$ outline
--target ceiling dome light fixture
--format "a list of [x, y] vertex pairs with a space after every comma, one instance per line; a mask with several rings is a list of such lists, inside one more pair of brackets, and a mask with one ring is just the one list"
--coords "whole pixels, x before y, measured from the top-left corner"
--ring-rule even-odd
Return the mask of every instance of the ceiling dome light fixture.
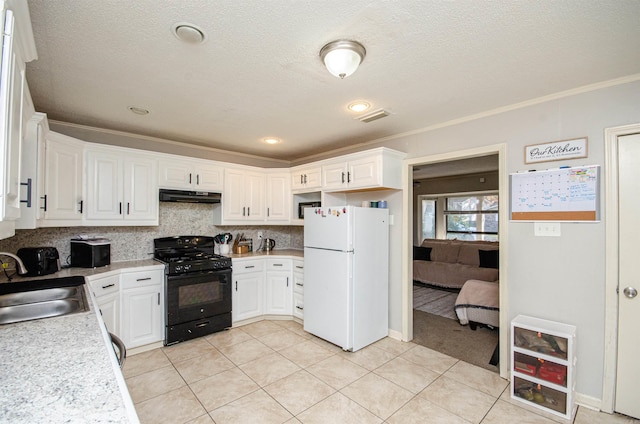
[[263, 139], [264, 142], [268, 144], [277, 144], [281, 142], [281, 140], [275, 137], [267, 137]]
[[129, 106], [128, 109], [133, 113], [139, 115], [147, 115], [151, 112], [145, 108], [133, 106]]
[[206, 38], [204, 31], [199, 27], [193, 24], [185, 22], [177, 22], [172, 27], [172, 33], [180, 40], [188, 44], [194, 45], [203, 43]]
[[355, 41], [345, 40], [338, 40], [326, 44], [320, 51], [320, 56], [329, 72], [335, 76], [342, 79], [354, 73], [366, 56], [366, 50], [363, 45]]
[[362, 101], [357, 101], [348, 105], [348, 109], [354, 112], [362, 112], [368, 109], [369, 109], [370, 105], [368, 102]]

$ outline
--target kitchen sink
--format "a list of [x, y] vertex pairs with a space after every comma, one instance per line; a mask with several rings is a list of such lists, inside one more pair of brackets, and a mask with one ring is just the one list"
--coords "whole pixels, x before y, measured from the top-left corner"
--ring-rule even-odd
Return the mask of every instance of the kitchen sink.
[[76, 276], [50, 279], [22, 281], [13, 283], [0, 284], [0, 325], [18, 322], [52, 317], [87, 311], [88, 307], [84, 287], [84, 278]]

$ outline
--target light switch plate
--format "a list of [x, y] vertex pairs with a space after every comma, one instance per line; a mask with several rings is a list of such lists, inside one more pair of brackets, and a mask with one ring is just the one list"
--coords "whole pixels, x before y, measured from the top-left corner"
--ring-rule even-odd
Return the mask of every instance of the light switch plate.
[[534, 222], [534, 236], [548, 236], [557, 237], [561, 236], [561, 227], [559, 222]]

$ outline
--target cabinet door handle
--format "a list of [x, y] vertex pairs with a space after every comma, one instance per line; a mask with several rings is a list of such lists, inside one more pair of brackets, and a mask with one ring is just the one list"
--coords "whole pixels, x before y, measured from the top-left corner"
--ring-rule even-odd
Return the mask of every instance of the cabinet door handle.
[[250, 216], [250, 207], [247, 207], [247, 216]]
[[251, 265], [249, 266], [245, 266], [245, 269], [255, 268], [255, 266]]
[[43, 207], [40, 208], [43, 209], [46, 213], [47, 209], [47, 196], [46, 194], [40, 199], [43, 199], [44, 203], [43, 201]]
[[241, 215], [246, 216], [245, 211], [246, 207], [243, 207], [243, 214]]
[[342, 172], [342, 183], [345, 183], [345, 174], [346, 173]]
[[160, 305], [160, 294], [158, 291], [157, 296], [157, 304]]
[[130, 202], [127, 202], [127, 215], [131, 214], [130, 213]]
[[119, 205], [119, 214], [122, 215], [122, 202], [120, 202]]
[[276, 263], [272, 265], [275, 267], [281, 267], [284, 265], [280, 263]]
[[199, 174], [196, 174], [196, 185], [197, 185], [201, 184], [199, 182]]
[[303, 174], [301, 174], [300, 177], [300, 184], [304, 184]]
[[140, 278], [135, 280], [139, 282], [142, 281], [146, 281], [151, 280], [151, 277], [147, 277], [145, 278]]
[[238, 291], [238, 283], [236, 280], [235, 285], [235, 290]]
[[286, 280], [286, 287], [290, 286], [289, 285], [289, 277], [287, 277]]
[[300, 310], [303, 310], [303, 307], [297, 306], [296, 304], [296, 308]]
[[193, 183], [192, 182], [192, 175], [190, 172], [189, 177], [189, 184]]
[[298, 269], [302, 269], [305, 267], [297, 265], [295, 267]]
[[351, 182], [350, 181], [350, 172], [347, 172], [347, 183]]
[[307, 181], [307, 176], [305, 173], [304, 178], [304, 182], [306, 185]]
[[27, 204], [27, 208], [31, 208], [32, 200], [31, 202], [32, 196], [32, 179], [28, 178], [26, 183], [20, 183], [21, 186], [27, 186], [27, 199], [25, 200], [20, 200], [21, 203], [25, 203]]
[[79, 213], [82, 214], [83, 212], [83, 201], [82, 199], [79, 203], [80, 209], [79, 208]]
[[296, 283], [297, 286], [303, 287], [303, 284], [299, 283]]
[[267, 217], [271, 216], [270, 215], [270, 208], [267, 208]]
[[102, 289], [106, 289], [114, 286], [116, 285], [113, 283], [111, 284], [107, 284], [109, 285], [102, 286]]

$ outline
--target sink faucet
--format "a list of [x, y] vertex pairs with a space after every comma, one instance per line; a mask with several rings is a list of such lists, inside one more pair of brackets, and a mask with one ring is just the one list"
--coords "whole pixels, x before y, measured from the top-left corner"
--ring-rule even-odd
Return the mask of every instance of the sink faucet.
[[16, 266], [18, 275], [23, 275], [27, 273], [28, 271], [25, 266], [21, 259], [18, 256], [8, 252], [0, 252], [0, 256], [8, 256], [14, 259], [16, 263]]

